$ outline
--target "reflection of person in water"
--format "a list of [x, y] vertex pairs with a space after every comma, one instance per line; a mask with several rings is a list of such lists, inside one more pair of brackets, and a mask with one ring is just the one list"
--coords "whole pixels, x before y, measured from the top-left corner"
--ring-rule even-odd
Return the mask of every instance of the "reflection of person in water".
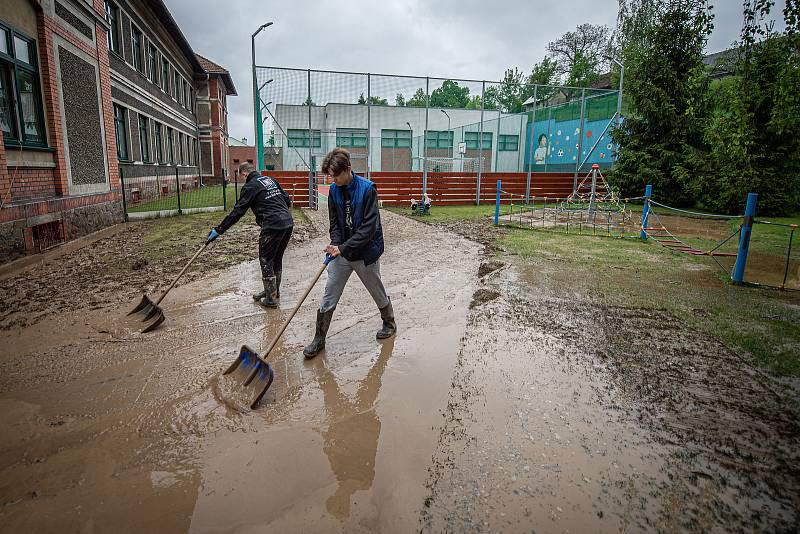
[[546, 134], [540, 134], [538, 141], [538, 146], [534, 153], [534, 164], [539, 165], [544, 164], [548, 149], [548, 140]]
[[394, 347], [394, 339], [390, 338], [382, 343], [379, 355], [367, 374], [360, 382], [354, 400], [343, 394], [335, 378], [323, 361], [319, 381], [324, 397], [325, 410], [328, 421], [328, 427], [322, 434], [324, 441], [324, 450], [337, 480], [337, 490], [326, 502], [327, 511], [339, 519], [349, 518], [351, 497], [356, 491], [369, 489], [372, 485], [375, 474], [375, 460], [381, 423], [375, 410], [375, 402], [379, 393], [383, 374]]

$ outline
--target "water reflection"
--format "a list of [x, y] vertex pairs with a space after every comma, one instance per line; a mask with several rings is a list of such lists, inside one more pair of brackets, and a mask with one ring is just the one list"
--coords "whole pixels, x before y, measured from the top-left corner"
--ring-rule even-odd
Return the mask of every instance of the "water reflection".
[[381, 423], [376, 412], [375, 402], [379, 393], [383, 374], [394, 347], [394, 338], [382, 342], [378, 356], [365, 377], [360, 381], [354, 399], [350, 398], [342, 392], [335, 377], [324, 363], [321, 367], [318, 378], [324, 397], [325, 414], [328, 420], [328, 428], [321, 432], [324, 440], [324, 450], [337, 481], [337, 488], [333, 495], [326, 500], [326, 509], [335, 517], [341, 520], [349, 517], [351, 498], [356, 491], [369, 489], [372, 485], [375, 473], [375, 460]]

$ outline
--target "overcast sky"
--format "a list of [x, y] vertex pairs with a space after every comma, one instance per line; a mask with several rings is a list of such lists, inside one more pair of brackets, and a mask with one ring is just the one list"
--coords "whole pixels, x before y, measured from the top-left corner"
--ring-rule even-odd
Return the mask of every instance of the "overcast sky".
[[[227, 68], [231, 73], [239, 95], [229, 99], [229, 130], [232, 137], [253, 139], [251, 72], [250, 67], [250, 35], [261, 24], [271, 20], [275, 23], [256, 38], [257, 64], [274, 66], [442, 77], [499, 80], [506, 68], [517, 67], [526, 73], [545, 56], [546, 44], [582, 23], [615, 25], [618, 0], [506, 0], [495, 2], [483, 0], [269, 0], [166, 0], [168, 7], [195, 51]], [[710, 53], [725, 49], [738, 37], [742, 20], [740, 0], [718, 0], [714, 2], [715, 30], [706, 49]], [[775, 12], [779, 15], [784, 3], [779, 0]]]

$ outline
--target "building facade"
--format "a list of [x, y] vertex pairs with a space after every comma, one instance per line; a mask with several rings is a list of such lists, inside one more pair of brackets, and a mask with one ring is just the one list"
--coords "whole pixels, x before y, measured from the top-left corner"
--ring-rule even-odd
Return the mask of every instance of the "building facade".
[[[205, 70], [162, 0], [5, 0], [0, 5], [0, 243], [0, 262], [57, 244], [123, 220], [122, 179], [130, 173], [145, 179], [155, 168], [170, 169], [185, 168], [181, 175], [190, 176], [200, 163], [197, 91], [215, 75]], [[225, 114], [220, 115], [220, 131], [227, 130]], [[236, 94], [231, 80], [225, 94]]]
[[208, 181], [219, 184], [226, 179], [230, 180], [232, 176], [229, 172], [229, 144], [227, 97], [236, 95], [236, 90], [229, 72], [224, 68], [210, 60], [198, 54], [197, 58], [204, 70], [208, 74], [206, 78], [198, 81], [197, 113], [202, 164], [201, 170], [204, 177], [208, 177]]

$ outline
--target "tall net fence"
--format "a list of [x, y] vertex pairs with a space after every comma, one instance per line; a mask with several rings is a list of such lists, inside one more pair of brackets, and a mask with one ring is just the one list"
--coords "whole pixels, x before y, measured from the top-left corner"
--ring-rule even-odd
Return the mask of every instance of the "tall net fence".
[[[389, 201], [406, 201], [433, 190], [444, 202], [479, 203], [494, 190], [493, 174], [499, 173], [518, 182], [527, 197], [554, 189], [574, 188], [578, 175], [595, 165], [610, 166], [617, 152], [609, 134], [617, 119], [617, 94], [616, 90], [517, 84], [459, 79], [293, 69], [274, 67], [256, 67], [260, 117], [260, 141], [264, 154], [262, 168], [292, 180], [295, 187], [308, 183], [310, 204], [313, 208], [318, 187], [327, 181], [320, 173], [323, 156], [336, 146], [350, 151], [354, 170], [397, 194], [381, 195]], [[444, 186], [460, 194], [447, 194]]]

